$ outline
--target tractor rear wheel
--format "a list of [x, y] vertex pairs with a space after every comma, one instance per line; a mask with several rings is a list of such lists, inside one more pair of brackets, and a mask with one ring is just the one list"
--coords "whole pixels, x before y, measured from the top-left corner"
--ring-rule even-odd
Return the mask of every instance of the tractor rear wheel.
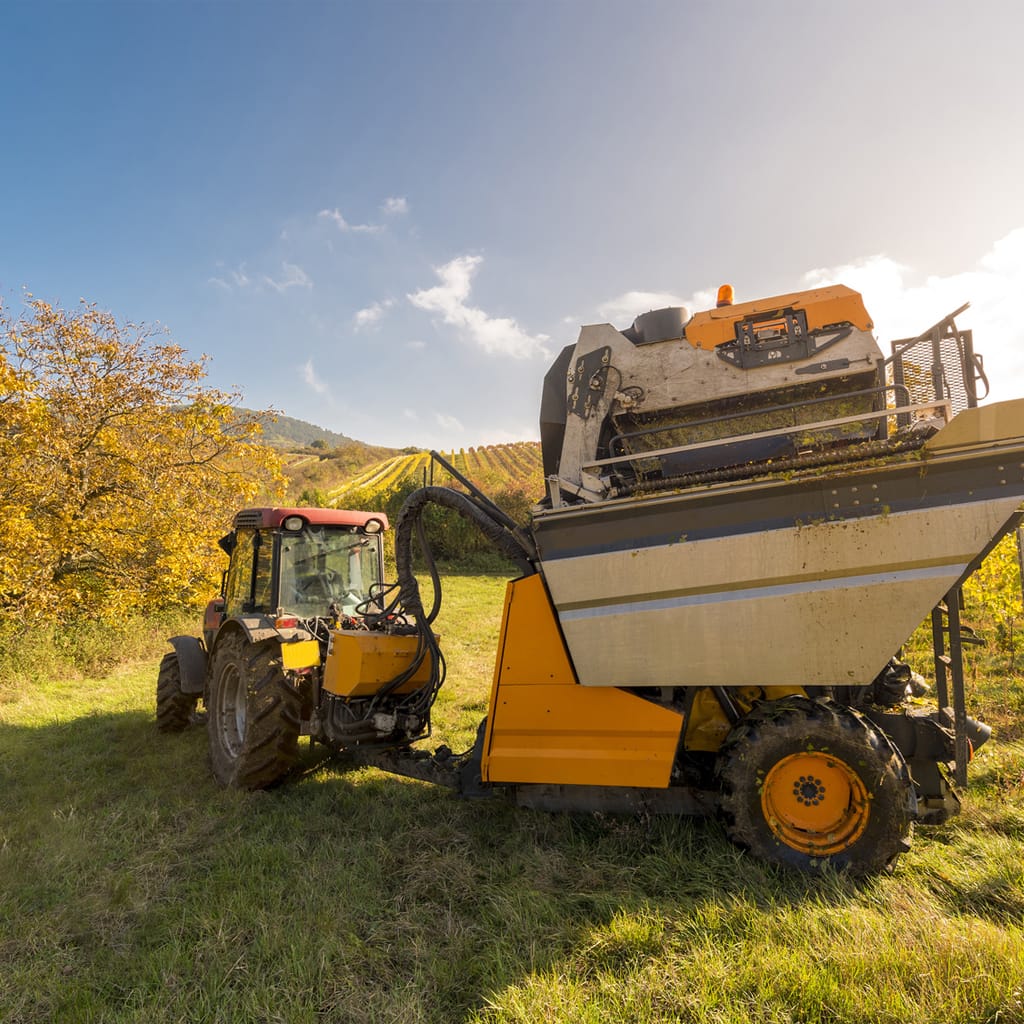
[[729, 837], [761, 858], [806, 871], [828, 865], [862, 875], [891, 869], [899, 855], [909, 849], [909, 840], [917, 808], [915, 792], [905, 761], [886, 736], [855, 711], [828, 700], [795, 696], [760, 704], [735, 726], [720, 750], [717, 769], [722, 791], [722, 808]]
[[212, 656], [207, 711], [210, 756], [213, 773], [222, 785], [245, 789], [263, 789], [279, 781], [297, 762], [302, 697], [285, 676], [281, 668], [279, 644], [274, 641], [257, 644], [249, 643], [242, 633], [232, 633], [218, 641]]
[[180, 668], [177, 653], [168, 651], [161, 660], [158, 675], [156, 693], [156, 719], [157, 729], [162, 732], [173, 733], [184, 731], [191, 722], [198, 700], [198, 694], [189, 694], [182, 691]]

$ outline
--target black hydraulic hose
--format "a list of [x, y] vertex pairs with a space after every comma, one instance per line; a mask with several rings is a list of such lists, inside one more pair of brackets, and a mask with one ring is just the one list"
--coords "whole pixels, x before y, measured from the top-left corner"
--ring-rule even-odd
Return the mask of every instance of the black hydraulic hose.
[[466, 477], [462, 474], [438, 452], [432, 450], [429, 455], [436, 462], [454, 479], [461, 483], [478, 504], [486, 508], [487, 512], [496, 520], [511, 530], [517, 529], [517, 524], [495, 504]]
[[[443, 487], [427, 486], [414, 491], [405, 501], [396, 519], [395, 550], [399, 593], [384, 606], [381, 594], [381, 610], [366, 621], [372, 626], [376, 622], [384, 623], [396, 616], [412, 619], [412, 630], [417, 634], [417, 648], [407, 668], [379, 689], [371, 702], [371, 710], [416, 674], [426, 657], [431, 661], [430, 680], [404, 701], [405, 710], [428, 718], [430, 709], [445, 678], [445, 661], [430, 626], [441, 607], [441, 589], [438, 571], [427, 539], [422, 516], [427, 504], [434, 503], [452, 509], [475, 524], [499, 551], [517, 565], [525, 576], [537, 572], [525, 544], [503, 520], [509, 519], [502, 513], [498, 517], [488, 508], [464, 493]], [[418, 583], [412, 570], [412, 541], [414, 530], [426, 561], [435, 596], [429, 614], [424, 611]]]
[[508, 529], [518, 541], [531, 562], [536, 561], [536, 552], [531, 538], [523, 528], [512, 519], [497, 505], [441, 455], [435, 451], [430, 451], [431, 459], [436, 462], [451, 476], [465, 487], [472, 501], [488, 516]]
[[441, 609], [442, 595], [439, 575], [433, 553], [427, 538], [423, 515], [417, 515], [416, 524], [417, 540], [427, 566], [430, 577], [434, 599], [430, 612], [426, 616], [426, 623], [431, 625]]
[[[405, 613], [419, 620], [426, 618], [412, 566], [412, 533], [426, 505], [433, 503], [453, 510], [476, 525], [497, 550], [515, 564], [525, 576], [534, 574], [536, 569], [525, 547], [504, 524], [498, 521], [465, 494], [447, 487], [427, 486], [414, 491], [406, 500], [397, 517], [395, 537], [395, 552], [399, 589], [399, 600]], [[436, 568], [432, 574], [432, 581], [436, 576]]]

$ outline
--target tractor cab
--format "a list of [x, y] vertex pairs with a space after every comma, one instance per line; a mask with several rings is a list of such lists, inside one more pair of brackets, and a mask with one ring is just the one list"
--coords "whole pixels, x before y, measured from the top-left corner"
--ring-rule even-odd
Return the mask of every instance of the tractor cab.
[[219, 542], [230, 558], [220, 597], [210, 604], [204, 624], [208, 649], [212, 647], [216, 632], [225, 621], [233, 619], [243, 622], [247, 628], [280, 628], [283, 622], [306, 625], [314, 635], [318, 634], [317, 620], [343, 623], [357, 621], [369, 607], [382, 582], [382, 534], [388, 524], [383, 514], [316, 508], [256, 508], [238, 512], [231, 532]]
[[285, 615], [292, 614], [303, 619], [323, 616], [335, 608], [344, 617], [354, 617], [370, 599], [371, 588], [381, 580], [380, 536], [368, 536], [351, 527], [307, 525], [297, 532], [283, 532], [279, 539], [279, 567], [278, 606]]
[[[202, 637], [180, 636], [169, 638], [173, 651], [162, 659], [157, 688], [157, 725], [164, 732], [182, 731], [193, 720], [199, 699], [205, 703], [213, 773], [224, 784], [259, 789], [281, 778], [297, 761], [299, 735], [334, 734], [321, 722], [332, 718], [321, 686], [322, 668], [339, 636], [371, 636], [367, 618], [383, 612], [382, 535], [389, 525], [384, 514], [321, 508], [253, 508], [236, 513], [232, 531], [219, 542], [230, 559], [219, 597], [207, 606]], [[394, 736], [400, 723], [396, 717], [373, 731]], [[342, 709], [339, 729], [350, 724]]]

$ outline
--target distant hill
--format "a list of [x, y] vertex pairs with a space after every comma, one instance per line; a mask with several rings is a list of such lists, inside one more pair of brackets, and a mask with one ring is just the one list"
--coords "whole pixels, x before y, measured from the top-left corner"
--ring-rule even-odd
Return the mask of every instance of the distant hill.
[[[308, 422], [278, 413], [275, 418], [265, 422], [262, 438], [263, 443], [270, 447], [286, 451], [291, 451], [308, 447], [319, 441], [329, 448], [335, 448], [348, 443], [359, 443], [345, 435], [331, 431]], [[238, 410], [249, 414], [249, 410]]]
[[[281, 415], [264, 426], [263, 442], [280, 452], [287, 481], [286, 500], [293, 503], [342, 507], [384, 508], [410, 487], [427, 482], [450, 484], [452, 479], [437, 465], [432, 471], [429, 452], [413, 447], [399, 449], [369, 444], [292, 417]], [[515, 492], [532, 502], [543, 496], [544, 486], [540, 445], [535, 442], [515, 442], [440, 453], [461, 473], [488, 494]]]
[[283, 455], [284, 469], [288, 482], [288, 499], [302, 504], [323, 505], [337, 505], [332, 496], [339, 492], [349, 480], [359, 476], [368, 468], [401, 454], [398, 449], [369, 445], [359, 441], [347, 440], [335, 447], [310, 447], [289, 451]]

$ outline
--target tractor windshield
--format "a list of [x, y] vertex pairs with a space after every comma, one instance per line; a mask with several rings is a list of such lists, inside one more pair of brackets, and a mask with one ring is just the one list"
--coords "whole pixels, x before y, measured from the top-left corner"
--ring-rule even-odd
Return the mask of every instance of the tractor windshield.
[[355, 615], [358, 607], [370, 597], [370, 586], [380, 582], [380, 551], [379, 540], [345, 527], [307, 526], [300, 533], [282, 533], [280, 552], [280, 605], [283, 610], [302, 618], [310, 618], [327, 615], [332, 604], [344, 615]]

